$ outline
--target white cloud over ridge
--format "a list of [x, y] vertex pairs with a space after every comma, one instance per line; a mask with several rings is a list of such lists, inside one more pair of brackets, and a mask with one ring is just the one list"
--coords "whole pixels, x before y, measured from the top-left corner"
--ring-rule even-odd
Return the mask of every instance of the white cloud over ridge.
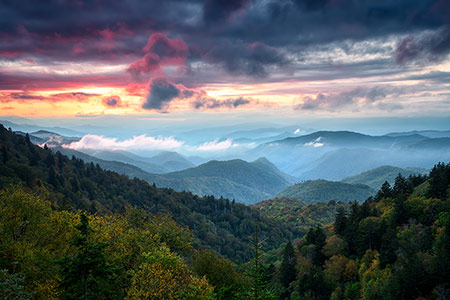
[[238, 146], [238, 144], [232, 143], [234, 142], [230, 139], [226, 139], [225, 141], [220, 141], [220, 143], [218, 139], [215, 140], [210, 142], [206, 142], [202, 144], [195, 148], [198, 151], [222, 151], [226, 150], [230, 148], [233, 148]]
[[116, 138], [110, 138], [102, 136], [87, 134], [78, 141], [67, 145], [63, 145], [63, 147], [78, 150], [86, 149], [107, 150], [167, 150], [179, 148], [183, 145], [183, 142], [177, 140], [172, 137], [152, 137], [144, 135], [135, 136], [121, 141]]
[[305, 143], [304, 146], [308, 146], [316, 148], [324, 146], [324, 143], [320, 143], [320, 142], [322, 138], [323, 137], [318, 137], [317, 139], [311, 142]]

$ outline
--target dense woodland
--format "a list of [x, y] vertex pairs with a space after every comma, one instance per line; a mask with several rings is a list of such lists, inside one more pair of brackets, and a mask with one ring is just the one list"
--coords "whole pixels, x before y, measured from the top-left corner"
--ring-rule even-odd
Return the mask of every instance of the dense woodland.
[[[0, 127], [0, 299], [141, 299], [438, 299], [449, 299], [450, 288], [450, 165], [438, 163], [427, 176], [397, 177], [392, 187], [386, 182], [375, 196], [360, 204], [356, 202], [348, 204], [330, 203], [292, 208], [297, 202], [282, 202], [291, 217], [284, 219], [284, 210], [272, 203], [277, 209], [270, 211], [270, 205], [258, 209], [211, 197], [201, 197], [157, 188], [137, 179], [131, 179], [83, 162], [33, 145], [29, 139]], [[305, 236], [305, 219], [311, 216], [308, 211], [322, 217], [324, 223], [310, 227]], [[333, 221], [329, 213], [337, 213]], [[331, 221], [331, 225], [321, 226]]]
[[265, 242], [265, 246], [269, 248], [277, 247], [281, 243], [295, 237], [298, 233], [278, 221], [261, 216], [249, 207], [226, 199], [216, 199], [212, 196], [200, 197], [187, 192], [176, 192], [171, 189], [163, 189], [157, 188], [140, 179], [130, 179], [126, 176], [101, 169], [98, 165], [86, 164], [81, 160], [74, 157], [70, 158], [59, 153], [54, 154], [50, 149], [43, 149], [31, 143], [28, 137], [15, 134], [1, 127], [0, 132], [0, 189], [20, 182], [25, 189], [42, 192], [56, 210], [81, 210], [102, 215], [123, 212], [127, 206], [137, 206], [154, 215], [171, 215], [180, 225], [189, 227], [195, 235], [197, 243], [212, 249], [226, 257], [241, 262], [248, 261], [251, 257], [249, 236], [253, 236], [258, 225], [261, 237]]

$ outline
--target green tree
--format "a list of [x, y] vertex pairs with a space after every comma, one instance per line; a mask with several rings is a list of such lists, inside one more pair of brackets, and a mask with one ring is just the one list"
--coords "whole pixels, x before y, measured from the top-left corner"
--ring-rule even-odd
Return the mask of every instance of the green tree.
[[322, 266], [326, 258], [322, 251], [326, 243], [326, 236], [322, 228], [318, 226], [314, 228], [310, 228], [304, 240], [305, 245], [310, 245], [309, 250], [309, 255], [311, 258], [314, 265]]
[[280, 267], [279, 274], [279, 280], [282, 285], [286, 290], [284, 296], [286, 297], [290, 294], [289, 287], [290, 283], [294, 281], [296, 278], [297, 273], [296, 268], [296, 258], [294, 249], [290, 240], [286, 245], [283, 252], [283, 256]]
[[445, 164], [441, 162], [434, 166], [430, 173], [429, 188], [427, 194], [428, 197], [432, 198], [436, 198], [444, 200], [447, 196], [447, 192], [450, 182], [450, 164]]
[[265, 279], [265, 270], [262, 264], [262, 242], [259, 238], [259, 226], [257, 226], [254, 237], [252, 241], [253, 249], [253, 257], [250, 263], [250, 269], [248, 274], [251, 279], [251, 286], [249, 291], [243, 295], [245, 299], [262, 300], [269, 300], [276, 299], [276, 295], [266, 288], [268, 284]]
[[27, 300], [32, 298], [32, 294], [24, 290], [24, 281], [23, 274], [17, 273], [9, 273], [6, 269], [0, 270], [0, 299], [17, 300]]
[[385, 181], [378, 192], [377, 193], [375, 197], [376, 201], [380, 201], [381, 199], [390, 198], [393, 196], [393, 192], [391, 187], [389, 183], [386, 181]]
[[149, 253], [143, 253], [142, 258], [142, 262], [138, 269], [133, 274], [132, 283], [127, 294], [127, 299], [139, 300], [156, 299], [201, 300], [213, 300], [213, 289], [204, 277], [200, 279], [193, 276], [191, 272], [180, 257], [173, 253], [166, 247], [163, 246]]
[[343, 236], [345, 233], [346, 229], [347, 219], [345, 209], [344, 207], [339, 207], [337, 211], [337, 212], [334, 224], [334, 229], [336, 234]]
[[232, 263], [228, 260], [208, 250], [203, 250], [197, 252], [194, 256], [192, 262], [191, 267], [195, 274], [201, 277], [205, 276], [209, 283], [214, 286], [214, 290], [216, 294], [217, 300], [238, 299], [238, 294], [242, 292], [242, 290], [246, 284], [242, 275], [236, 271]]
[[105, 253], [105, 248], [108, 244], [91, 241], [92, 230], [89, 224], [89, 219], [85, 214], [81, 214], [79, 224], [75, 227], [79, 231], [73, 242], [77, 252], [73, 255], [65, 258], [60, 261], [62, 267], [61, 274], [62, 279], [60, 285], [64, 298], [69, 299], [114, 299], [113, 279], [116, 269], [106, 261]]

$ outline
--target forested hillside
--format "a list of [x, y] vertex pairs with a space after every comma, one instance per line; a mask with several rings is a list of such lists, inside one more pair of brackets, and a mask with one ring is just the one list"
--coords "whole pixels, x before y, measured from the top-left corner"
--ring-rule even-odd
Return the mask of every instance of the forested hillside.
[[[396, 299], [448, 299], [450, 292], [450, 165], [440, 163], [433, 168], [429, 176], [412, 176], [408, 178], [398, 175], [392, 187], [386, 182], [375, 196], [360, 204], [354, 201], [347, 212], [344, 206], [338, 209], [335, 221], [332, 227], [319, 227], [311, 228], [305, 237], [294, 244], [288, 243], [280, 253], [281, 258], [278, 262], [277, 280], [273, 281], [274, 286], [282, 286], [281, 299]], [[414, 193], [417, 188], [421, 189], [420, 193]]]
[[149, 176], [145, 179], [150, 182], [155, 182], [157, 186], [167, 186], [179, 190], [188, 190], [199, 195], [206, 195], [211, 194], [219, 197], [221, 196], [239, 201], [247, 204], [251, 204], [271, 197], [283, 189], [296, 181], [294, 178], [278, 170], [271, 162], [264, 158], [260, 158], [252, 162], [247, 162], [243, 160], [237, 159], [225, 161], [210, 161], [197, 167], [175, 172], [153, 176]]
[[276, 219], [300, 232], [302, 236], [307, 233], [311, 227], [328, 225], [334, 222], [336, 211], [342, 208], [347, 211], [350, 206], [350, 204], [346, 202], [337, 202], [333, 200], [328, 202], [307, 204], [306, 202], [293, 198], [274, 198], [254, 204], [253, 207], [259, 210], [262, 215]]
[[402, 168], [390, 166], [380, 166], [382, 167], [375, 168], [357, 175], [346, 178], [341, 181], [341, 182], [353, 184], [363, 184], [367, 185], [376, 190], [378, 190], [386, 180], [389, 184], [394, 184], [396, 177], [400, 174], [405, 177], [416, 174], [423, 174], [427, 173], [427, 169], [415, 168]]
[[[52, 149], [70, 157], [74, 156], [87, 162], [92, 162], [99, 165], [104, 169], [114, 171], [132, 177], [136, 177], [146, 181], [159, 187], [165, 187], [173, 189], [177, 191], [189, 191], [197, 195], [212, 195], [218, 198], [222, 197], [235, 200], [242, 203], [251, 204], [271, 197], [284, 188], [295, 182], [294, 178], [285, 174], [279, 170], [270, 162], [266, 158], [261, 158], [253, 162], [248, 162], [238, 159], [226, 161], [210, 161], [199, 166], [180, 171], [172, 172], [165, 174], [151, 174], [136, 166], [142, 166], [142, 164], [133, 164], [131, 160], [117, 159], [119, 154], [115, 153], [114, 156], [99, 155], [95, 156], [71, 149], [58, 147]], [[97, 157], [108, 158], [116, 157], [116, 160], [105, 160]]]
[[12, 184], [22, 183], [27, 189], [42, 191], [55, 209], [84, 210], [93, 213], [105, 214], [123, 212], [127, 206], [135, 206], [141, 208], [154, 215], [169, 214], [180, 224], [192, 230], [198, 243], [236, 261], [247, 261], [251, 256], [249, 237], [253, 235], [258, 225], [262, 239], [266, 239], [265, 245], [269, 248], [278, 246], [282, 242], [297, 236], [296, 231], [275, 220], [261, 216], [249, 207], [224, 199], [216, 199], [212, 197], [199, 197], [187, 192], [176, 192], [170, 189], [159, 189], [142, 180], [129, 178], [110, 171], [105, 171], [95, 164], [85, 164], [82, 160], [72, 157], [71, 159], [59, 153], [53, 154], [51, 150], [41, 148], [32, 144], [26, 136], [18, 135], [0, 127], [0, 187], [4, 188]]
[[360, 202], [365, 200], [374, 194], [375, 190], [366, 185], [360, 184], [353, 184], [338, 182], [323, 180], [309, 180], [288, 187], [276, 195], [278, 198], [295, 198], [303, 201], [307, 203], [312, 203], [327, 202], [331, 200], [338, 201], [344, 201], [346, 202], [355, 200]]
[[[196, 196], [167, 189], [159, 189], [139, 179], [131, 179], [83, 162], [33, 145], [26, 136], [17, 135], [0, 127], [0, 299], [9, 299], [228, 299], [243, 300], [256, 299], [279, 300], [320, 299], [346, 300], [367, 299], [407, 300], [412, 299], [448, 299], [450, 286], [450, 164], [438, 163], [428, 175], [397, 176], [392, 187], [386, 181], [374, 196], [363, 202], [342, 203], [334, 201], [309, 205], [297, 199], [272, 199], [255, 205], [255, 209], [223, 199]], [[228, 257], [241, 264], [234, 263], [222, 256]]]

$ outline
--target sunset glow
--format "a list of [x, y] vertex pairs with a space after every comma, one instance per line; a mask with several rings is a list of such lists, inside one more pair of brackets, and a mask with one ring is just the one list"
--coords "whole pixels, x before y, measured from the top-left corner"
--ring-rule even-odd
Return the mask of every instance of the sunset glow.
[[[396, 11], [400, 4], [350, 3], [343, 1], [323, 1], [305, 10], [294, 1], [286, 0], [281, 2], [259, 1], [232, 1], [235, 5], [211, 5], [209, 1], [171, 1], [157, 7], [136, 1], [126, 4], [116, 3], [107, 8], [94, 1], [55, 4], [46, 19], [32, 12], [40, 4], [32, 2], [27, 5], [5, 5], [1, 9], [9, 14], [0, 25], [0, 110], [3, 115], [38, 116], [62, 116], [116, 114], [154, 114], [187, 111], [245, 111], [262, 112], [274, 107], [283, 108], [284, 114], [327, 114], [398, 115], [418, 115], [449, 112], [449, 32], [448, 5], [446, 1], [425, 1], [418, 10], [410, 1], [404, 3], [402, 17], [391, 13], [390, 21], [369, 13], [376, 11]], [[82, 14], [86, 19], [77, 20], [65, 11]], [[331, 18], [336, 32], [324, 31]], [[251, 27], [249, 21], [258, 18], [259, 27]], [[347, 19], [347, 9], [360, 18]], [[273, 15], [284, 7], [284, 16]], [[104, 100], [114, 96], [119, 97], [113, 102]], [[247, 32], [238, 30], [245, 27], [253, 29]], [[32, 13], [27, 14], [24, 7], [28, 7]], [[384, 27], [383, 34], [377, 29]], [[177, 18], [170, 12], [177, 12]]]

